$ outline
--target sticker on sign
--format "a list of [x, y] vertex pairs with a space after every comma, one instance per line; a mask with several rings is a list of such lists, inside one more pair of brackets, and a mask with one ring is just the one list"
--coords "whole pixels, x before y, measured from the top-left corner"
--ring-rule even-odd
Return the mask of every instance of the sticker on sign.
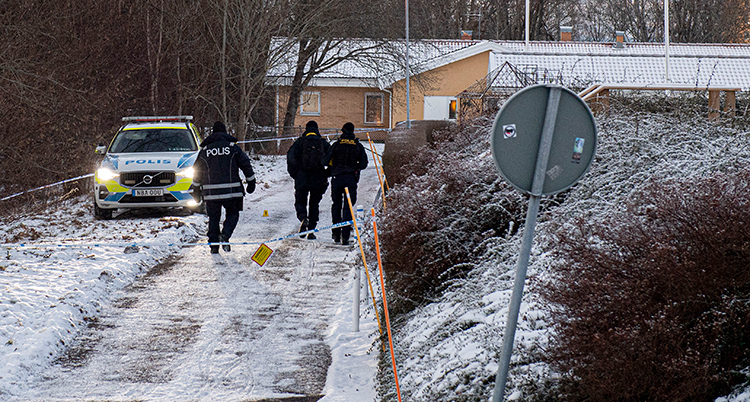
[[514, 138], [516, 137], [516, 125], [514, 124], [503, 125], [503, 129], [504, 137], [505, 139]]

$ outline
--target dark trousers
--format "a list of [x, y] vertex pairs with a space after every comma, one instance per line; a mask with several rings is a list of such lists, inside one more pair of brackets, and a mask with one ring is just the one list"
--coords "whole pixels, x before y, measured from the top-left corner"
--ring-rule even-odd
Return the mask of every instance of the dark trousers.
[[[220, 235], [224, 235], [229, 240], [238, 223], [239, 219], [239, 213], [242, 209], [242, 204], [243, 200], [240, 198], [234, 198], [234, 199], [206, 201], [206, 211], [209, 219], [208, 228], [208, 241], [212, 243], [220, 242]], [[220, 225], [222, 206], [226, 212], [225, 221], [224, 219], [223, 228], [220, 229]]]
[[308, 229], [314, 229], [319, 219], [319, 205], [327, 188], [327, 182], [325, 182], [324, 186], [308, 187], [310, 186], [301, 186], [295, 185], [295, 209], [298, 220], [303, 221], [304, 219], [308, 219]]
[[[356, 205], [357, 195], [357, 185], [358, 181], [355, 173], [349, 173], [336, 176], [332, 178], [331, 183], [332, 206], [331, 210], [332, 218], [332, 223], [335, 224], [345, 221], [352, 220], [352, 215], [346, 197], [345, 188], [348, 188], [352, 205]], [[340, 235], [342, 240], [348, 240], [351, 232], [351, 226], [343, 226], [345, 227], [332, 229], [333, 238]]]

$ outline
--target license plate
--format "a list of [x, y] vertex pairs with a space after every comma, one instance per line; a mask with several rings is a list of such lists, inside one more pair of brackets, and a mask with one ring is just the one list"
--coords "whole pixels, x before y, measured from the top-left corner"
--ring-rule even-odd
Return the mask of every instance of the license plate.
[[134, 189], [133, 192], [133, 196], [139, 197], [144, 196], [163, 196], [163, 189]]

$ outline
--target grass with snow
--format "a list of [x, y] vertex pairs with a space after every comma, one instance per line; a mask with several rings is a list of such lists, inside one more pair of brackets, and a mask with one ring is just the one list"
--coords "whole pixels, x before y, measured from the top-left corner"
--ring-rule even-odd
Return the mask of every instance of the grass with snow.
[[[507, 394], [511, 400], [554, 400], [556, 385], [561, 377], [545, 362], [544, 353], [550, 345], [552, 333], [547, 306], [543, 305], [538, 295], [538, 285], [554, 262], [551, 233], [581, 217], [588, 219], [602, 218], [621, 211], [624, 201], [641, 191], [649, 181], [678, 177], [687, 180], [724, 172], [728, 174], [750, 167], [750, 133], [744, 118], [709, 121], [703, 115], [648, 107], [649, 102], [658, 103], [659, 99], [639, 100], [623, 99], [621, 104], [614, 102], [611, 115], [598, 117], [598, 151], [590, 171], [570, 190], [547, 201], [540, 215], [528, 273], [528, 283], [522, 304], [508, 384]], [[397, 328], [394, 335], [402, 396], [411, 401], [485, 401], [491, 398], [505, 323], [521, 234], [499, 228], [494, 232], [503, 234], [483, 238], [469, 253], [458, 269], [450, 269], [463, 273], [451, 278], [444, 290], [426, 295], [392, 295], [420, 301], [414, 310], [394, 318]], [[426, 183], [438, 189], [441, 170], [422, 166], [419, 176], [393, 189], [405, 193], [424, 188]], [[447, 167], [456, 171], [494, 168], [490, 153], [480, 149]], [[489, 142], [489, 122], [477, 127], [469, 140], [457, 146]], [[385, 401], [395, 400], [392, 378], [384, 375], [379, 389]], [[747, 392], [738, 389], [733, 397], [719, 398], [723, 402], [748, 401]], [[457, 191], [452, 197], [442, 193], [440, 202], [460, 205], [462, 193]], [[436, 203], [424, 192], [420, 193], [424, 204]], [[508, 190], [495, 185], [497, 199]], [[446, 236], [462, 237], [464, 233], [452, 233], [446, 229]], [[451, 227], [451, 222], [442, 221], [444, 227]], [[524, 223], [516, 218], [515, 225]]]

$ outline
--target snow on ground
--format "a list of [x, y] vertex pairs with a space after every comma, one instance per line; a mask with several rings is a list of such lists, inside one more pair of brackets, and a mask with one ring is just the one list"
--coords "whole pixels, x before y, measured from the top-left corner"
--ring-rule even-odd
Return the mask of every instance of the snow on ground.
[[[93, 221], [89, 197], [79, 197], [41, 214], [22, 216], [6, 222], [0, 232], [0, 394], [3, 400], [62, 400], [95, 398], [113, 400], [247, 400], [317, 394], [326, 402], [375, 400], [376, 354], [373, 347], [377, 326], [364, 279], [361, 284], [360, 332], [353, 332], [354, 267], [361, 267], [358, 248], [334, 246], [328, 230], [320, 233], [316, 242], [294, 238], [268, 244], [275, 252], [263, 268], [249, 260], [260, 242], [294, 233], [298, 224], [293, 210], [293, 184], [286, 172], [285, 157], [263, 157], [252, 162], [260, 183], [256, 192], [245, 197], [245, 208], [232, 241], [238, 243], [231, 252], [212, 257], [205, 246], [183, 246], [205, 241], [206, 217], [170, 211], [126, 212], [110, 221]], [[374, 203], [379, 184], [372, 161], [360, 180], [359, 203], [368, 208]], [[321, 205], [320, 227], [330, 224], [330, 197], [328, 192]], [[306, 383], [305, 375], [324, 377]], [[321, 361], [307, 361], [320, 354]], [[81, 347], [90, 341], [90, 350]]]
[[[149, 268], [178, 251], [178, 247], [168, 245], [196, 240], [204, 225], [202, 216], [180, 217], [165, 216], [142, 219], [94, 222], [89, 211], [88, 198], [83, 197], [48, 215], [30, 216], [22, 218], [3, 229], [4, 243], [30, 243], [67, 244], [79, 242], [93, 243], [92, 246], [62, 248], [54, 247], [4, 247], [0, 270], [0, 352], [4, 364], [0, 368], [0, 394], [14, 394], [24, 390], [64, 349], [109, 300], [112, 293], [130, 283]], [[126, 253], [124, 243], [149, 243], [136, 253]], [[119, 243], [108, 247], [106, 243]]]
[[[188, 242], [205, 241], [206, 218], [202, 215], [132, 214], [110, 221], [93, 221], [88, 198], [82, 197], [43, 214], [19, 217], [0, 227], [0, 245], [15, 244], [0, 251], [0, 399], [17, 401], [87, 399], [164, 401], [173, 400], [252, 400], [316, 393], [326, 402], [375, 401], [378, 350], [377, 325], [364, 276], [361, 285], [360, 332], [352, 332], [353, 266], [357, 266], [359, 250], [333, 247], [325, 231], [314, 243], [297, 238], [269, 244], [275, 252], [263, 269], [248, 260], [257, 246], [237, 244], [232, 253], [211, 258], [205, 247], [181, 247]], [[468, 276], [454, 285], [439, 299], [414, 311], [394, 334], [402, 396], [410, 401], [487, 400], [493, 388], [521, 233], [511, 238], [494, 240], [486, 245], [487, 253]], [[747, 133], [718, 132], [709, 126], [690, 131], [678, 127], [670, 136], [662, 136], [672, 125], [652, 118], [638, 131], [629, 121], [604, 121], [602, 129], [617, 137], [601, 136], [600, 159], [553, 216], [570, 217], [582, 211], [604, 214], [649, 177], [729, 169], [750, 161]], [[248, 197], [233, 242], [258, 241], [293, 233], [297, 224], [293, 211], [293, 188], [282, 157], [264, 157], [253, 162], [261, 185]], [[535, 357], [546, 345], [549, 332], [543, 310], [527, 285], [516, 335], [516, 346], [509, 375], [509, 400], [522, 400], [556, 375]], [[546, 269], [549, 259], [544, 239], [545, 227], [554, 217], [548, 214], [539, 224], [529, 268], [530, 283]], [[372, 165], [361, 175], [359, 204], [373, 205], [379, 182]], [[112, 352], [89, 357], [72, 353], [86, 339], [94, 339], [97, 349]], [[716, 402], [750, 402], [750, 390], [740, 389]], [[330, 221], [330, 198], [326, 196], [321, 205], [321, 225]], [[111, 330], [93, 331], [121, 325], [136, 333], [132, 339]], [[172, 350], [162, 341], [181, 332]], [[86, 377], [98, 370], [108, 372], [108, 378]], [[85, 242], [87, 246], [55, 247], [50, 246]], [[372, 276], [376, 274], [377, 263], [369, 261]], [[322, 356], [324, 361], [311, 361], [310, 356]], [[180, 308], [190, 311], [190, 316], [182, 317]], [[75, 365], [93, 367], [88, 373]], [[191, 304], [186, 296], [202, 300]]]
[[[706, 122], [678, 121], [658, 115], [634, 114], [630, 116], [600, 119], [597, 158], [590, 170], [567, 195], [561, 205], [540, 214], [528, 269], [527, 282], [521, 306], [508, 379], [506, 400], [522, 401], [545, 395], [546, 388], [558, 376], [539, 356], [548, 347], [551, 333], [545, 307], [534, 293], [534, 285], [547, 271], [552, 260], [548, 234], [569, 219], [615, 212], [627, 197], [653, 178], [704, 176], [713, 172], [747, 168], [750, 158], [750, 133]], [[492, 397], [522, 235], [521, 231], [512, 237], [490, 239], [478, 249], [485, 250], [466, 277], [457, 279], [440, 297], [401, 318], [402, 323], [394, 336], [403, 398], [410, 401], [487, 401]], [[718, 398], [715, 402], [750, 402], [750, 388], [744, 387], [725, 397]]]

